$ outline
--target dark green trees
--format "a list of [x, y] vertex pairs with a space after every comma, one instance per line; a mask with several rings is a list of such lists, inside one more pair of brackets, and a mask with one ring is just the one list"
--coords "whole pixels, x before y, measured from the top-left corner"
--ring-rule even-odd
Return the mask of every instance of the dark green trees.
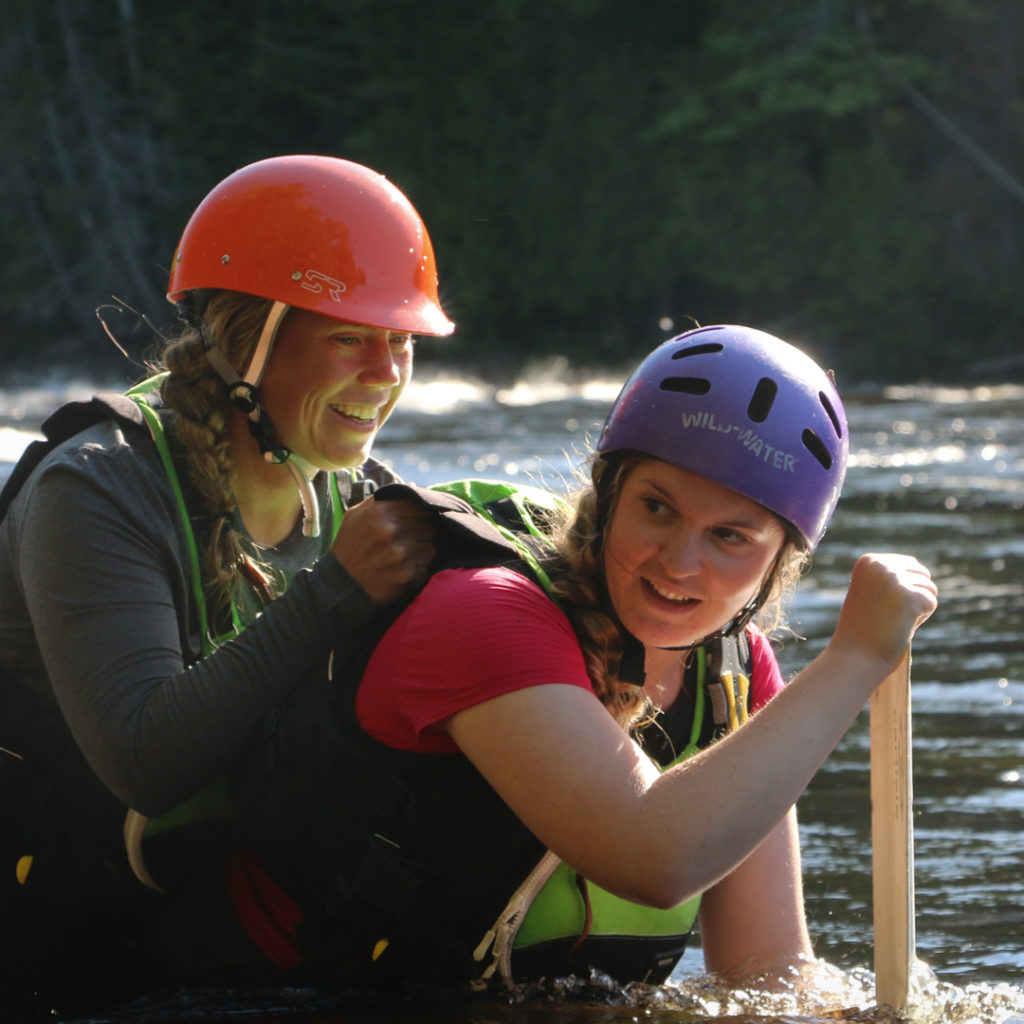
[[849, 378], [1021, 374], [1022, 307], [1016, 295], [1024, 266], [1024, 103], [1020, 78], [1024, 13], [1017, 0], [451, 0], [309, 0], [301, 5], [257, 0], [159, 5], [127, 0], [11, 0], [0, 38], [0, 220], [8, 250], [0, 269], [0, 354], [46, 348], [67, 356], [103, 347], [93, 310], [115, 294], [164, 324], [171, 318], [162, 297], [166, 268], [185, 218], [209, 187], [235, 167], [273, 152], [327, 152], [365, 162], [393, 178], [421, 209], [435, 240], [446, 305], [460, 329], [439, 357], [455, 363], [484, 356], [508, 364], [555, 352], [585, 363], [626, 362], [662, 334], [697, 321], [751, 322], [808, 346]]

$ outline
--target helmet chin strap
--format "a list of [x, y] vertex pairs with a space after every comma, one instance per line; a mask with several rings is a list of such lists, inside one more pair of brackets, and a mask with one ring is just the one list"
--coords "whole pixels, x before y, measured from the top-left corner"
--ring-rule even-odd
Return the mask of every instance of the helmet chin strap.
[[320, 534], [320, 518], [317, 498], [304, 464], [300, 464], [292, 452], [278, 441], [271, 420], [260, 403], [259, 386], [269, 358], [277, 332], [289, 307], [286, 303], [274, 301], [265, 321], [255, 349], [244, 374], [240, 376], [208, 333], [204, 321], [198, 320], [206, 356], [217, 373], [227, 384], [229, 397], [233, 406], [247, 416], [250, 432], [259, 445], [262, 457], [270, 464], [285, 464], [290, 471], [297, 485], [303, 510], [303, 534], [314, 538]]
[[[775, 559], [757, 593], [736, 612], [725, 625], [694, 642], [675, 645], [650, 644], [658, 650], [694, 650], [721, 638], [732, 637], [743, 631], [768, 599], [779, 559]], [[637, 686], [643, 686], [643, 682], [635, 683], [637, 676], [637, 651], [639, 647], [639, 678], [643, 680], [643, 649], [645, 645], [627, 629], [613, 604], [605, 580], [604, 591], [605, 611], [614, 623], [623, 638], [624, 655], [623, 664], [629, 662], [632, 679], [620, 671], [620, 678]]]
[[[643, 687], [646, 681], [645, 666], [645, 644], [633, 635], [622, 622], [605, 587], [604, 610], [616, 625], [620, 634], [623, 650], [618, 672], [619, 678], [624, 682]], [[735, 636], [744, 629], [764, 602], [771, 587], [771, 574], [758, 594], [726, 625], [693, 643], [675, 646], [649, 645], [659, 650], [672, 651], [691, 651], [719, 639]]]
[[716, 639], [736, 636], [746, 627], [765, 602], [771, 589], [774, 566], [756, 596], [749, 601], [728, 623], [694, 643], [685, 645], [657, 647], [661, 650], [678, 651], [687, 651], [701, 647]]

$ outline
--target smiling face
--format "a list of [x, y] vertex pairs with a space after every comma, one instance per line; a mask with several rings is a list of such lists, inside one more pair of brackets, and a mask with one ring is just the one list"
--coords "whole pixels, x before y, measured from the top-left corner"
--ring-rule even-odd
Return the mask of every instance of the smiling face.
[[293, 307], [280, 326], [260, 389], [262, 404], [274, 426], [278, 439], [298, 457], [318, 469], [338, 469], [359, 465], [366, 459], [380, 426], [389, 415], [412, 374], [413, 337], [406, 333], [349, 323]]
[[719, 484], [659, 460], [647, 459], [632, 467], [621, 486], [603, 547], [604, 570], [612, 603], [624, 626], [643, 643], [659, 647], [676, 647], [695, 643], [727, 624], [756, 595], [787, 538], [781, 522], [762, 506]]

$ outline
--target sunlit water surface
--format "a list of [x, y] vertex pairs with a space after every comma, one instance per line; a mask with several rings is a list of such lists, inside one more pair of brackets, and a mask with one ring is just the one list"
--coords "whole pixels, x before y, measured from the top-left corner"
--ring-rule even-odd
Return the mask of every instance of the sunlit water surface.
[[[831, 632], [855, 556], [866, 550], [899, 550], [915, 554], [930, 566], [941, 587], [941, 608], [914, 642], [914, 807], [918, 967], [911, 1018], [929, 1022], [1024, 1022], [1024, 503], [1024, 387], [878, 389], [849, 398], [852, 463], [839, 509], [789, 615], [794, 632], [779, 652], [785, 672], [791, 675], [819, 651]], [[868, 722], [866, 710], [800, 800], [807, 908], [817, 956], [833, 966], [825, 997], [810, 998], [796, 982], [783, 995], [729, 991], [703, 971], [697, 942], [666, 986], [618, 988], [600, 977], [568, 980], [481, 1001], [383, 1005], [297, 990], [177, 993], [89, 1020], [295, 1020], [297, 1015], [326, 1024], [411, 1024], [415, 1021], [582, 1024], [604, 1021], [867, 1021], [892, 1019], [873, 1005]], [[407, 479], [423, 484], [464, 477], [510, 478], [564, 489], [583, 460], [622, 378], [573, 380], [557, 361], [508, 389], [480, 381], [439, 378], [413, 384], [385, 429], [375, 451]], [[43, 415], [63, 399], [90, 394], [94, 383], [61, 377], [39, 384], [0, 389], [0, 476], [33, 435]]]

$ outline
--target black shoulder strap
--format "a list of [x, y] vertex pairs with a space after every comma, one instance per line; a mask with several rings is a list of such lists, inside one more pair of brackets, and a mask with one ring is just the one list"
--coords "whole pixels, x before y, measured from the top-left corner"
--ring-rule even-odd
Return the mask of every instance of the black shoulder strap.
[[[389, 483], [373, 491], [374, 500], [414, 499], [432, 510], [435, 516], [435, 557], [428, 567], [428, 577], [445, 569], [506, 565], [528, 577], [533, 578], [532, 568], [522, 558], [522, 550], [465, 499], [451, 493], [402, 483]], [[355, 646], [349, 649], [345, 657], [331, 664], [335, 682], [332, 690], [337, 700], [336, 709], [349, 724], [355, 723], [354, 699], [358, 683], [373, 651], [386, 631], [416, 597], [414, 593], [377, 611], [373, 621], [362, 632]]]
[[[394, 483], [383, 486], [374, 492], [375, 501], [411, 497], [433, 510], [437, 516], [436, 555], [430, 567], [431, 573], [444, 568], [496, 564], [519, 560], [522, 556], [521, 550], [466, 501], [450, 493], [411, 485]], [[508, 523], [514, 529], [516, 523]]]
[[[11, 503], [42, 459], [61, 442], [97, 423], [111, 419], [143, 426], [142, 414], [134, 402], [119, 394], [98, 394], [90, 400], [68, 403], [60, 407], [45, 420], [41, 427], [45, 440], [32, 441], [22, 454], [0, 493], [0, 521], [4, 517]], [[36, 767], [58, 764], [57, 751], [63, 751], [69, 739], [66, 729], [51, 722], [31, 696], [19, 686], [0, 686], [0, 745]], [[16, 732], [8, 735], [12, 723], [17, 723]], [[35, 728], [25, 728], [25, 722], [35, 722]]]
[[45, 420], [41, 428], [46, 440], [36, 440], [29, 444], [13, 469], [0, 494], [0, 521], [5, 515], [10, 505], [34, 470], [46, 455], [61, 443], [95, 424], [112, 419], [123, 423], [145, 427], [142, 413], [136, 403], [126, 396], [114, 393], [101, 393], [86, 401], [71, 402], [60, 407]]

